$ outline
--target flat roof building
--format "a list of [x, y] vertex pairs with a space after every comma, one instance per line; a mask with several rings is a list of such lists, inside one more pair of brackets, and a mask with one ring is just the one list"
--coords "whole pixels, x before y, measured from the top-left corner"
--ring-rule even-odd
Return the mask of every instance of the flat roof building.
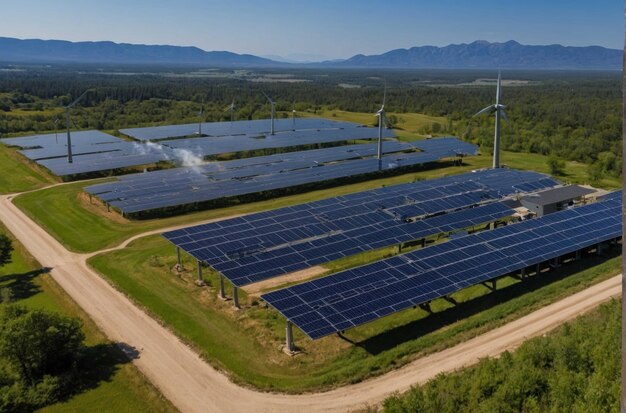
[[532, 195], [524, 196], [521, 200], [521, 204], [530, 211], [534, 213], [539, 217], [568, 208], [578, 202], [585, 196], [595, 192], [595, 190], [574, 185], [570, 185], [539, 192]]

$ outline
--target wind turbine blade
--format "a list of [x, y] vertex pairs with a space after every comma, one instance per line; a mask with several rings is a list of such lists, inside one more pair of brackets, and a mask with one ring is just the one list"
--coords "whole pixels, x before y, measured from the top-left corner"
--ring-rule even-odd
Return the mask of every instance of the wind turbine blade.
[[497, 89], [496, 104], [499, 104], [500, 99], [501, 95], [501, 73], [499, 70], [498, 72]]
[[263, 94], [266, 98], [270, 104], [274, 104], [274, 102], [263, 90], [262, 92]]
[[504, 120], [508, 122], [508, 118], [504, 110], [501, 109], [500, 112], [500, 114]]
[[494, 105], [489, 105], [473, 115], [474, 117], [479, 116], [485, 113], [493, 113], [493, 112], [495, 109]]
[[383, 108], [386, 102], [386, 98], [387, 84], [385, 79], [384, 89], [383, 102], [382, 104]]

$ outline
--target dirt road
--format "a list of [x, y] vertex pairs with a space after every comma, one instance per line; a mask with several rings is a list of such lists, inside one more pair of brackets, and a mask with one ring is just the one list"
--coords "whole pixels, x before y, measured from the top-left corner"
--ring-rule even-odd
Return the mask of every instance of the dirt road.
[[480, 358], [495, 356], [508, 349], [513, 349], [529, 337], [539, 335], [621, 293], [621, 284], [619, 275], [494, 330], [451, 348], [422, 358], [388, 374], [357, 384], [326, 392], [293, 396], [259, 392], [238, 386], [206, 363], [171, 333], [139, 309], [127, 298], [112, 287], [86, 265], [86, 255], [72, 253], [68, 251], [11, 203], [8, 196], [1, 196], [0, 201], [0, 219], [41, 264], [52, 269], [51, 274], [61, 286], [92, 318], [111, 340], [135, 347], [140, 354], [133, 362], [162, 392], [174, 405], [184, 412], [343, 412], [378, 403], [391, 393], [405, 391], [413, 384], [427, 381], [441, 372], [454, 370], [474, 363]]

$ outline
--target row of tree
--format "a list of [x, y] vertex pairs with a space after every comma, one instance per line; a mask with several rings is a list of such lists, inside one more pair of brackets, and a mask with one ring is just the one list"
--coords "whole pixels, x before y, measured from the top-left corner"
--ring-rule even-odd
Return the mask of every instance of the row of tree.
[[530, 340], [513, 353], [505, 352], [500, 358], [483, 360], [476, 366], [459, 373], [441, 375], [423, 386], [414, 388], [402, 396], [391, 397], [384, 402], [384, 412], [389, 413], [511, 413], [558, 412], [581, 413], [600, 413], [619, 412], [620, 378], [620, 328], [621, 322], [619, 301], [615, 300], [602, 306], [598, 310], [564, 326], [551, 335]]

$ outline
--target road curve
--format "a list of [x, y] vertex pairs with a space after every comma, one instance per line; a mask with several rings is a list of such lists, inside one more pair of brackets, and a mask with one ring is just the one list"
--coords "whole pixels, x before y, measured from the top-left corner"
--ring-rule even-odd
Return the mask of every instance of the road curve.
[[503, 351], [515, 348], [528, 338], [542, 334], [621, 293], [621, 277], [616, 276], [496, 329], [450, 348], [416, 360], [390, 373], [359, 383], [320, 393], [293, 395], [260, 392], [239, 386], [204, 361], [172, 333], [145, 313], [88, 267], [85, 255], [70, 252], [11, 203], [10, 196], [0, 196], [0, 219], [15, 236], [43, 266], [52, 268], [51, 274], [61, 286], [91, 317], [110, 339], [136, 348], [140, 354], [133, 362], [145, 375], [182, 412], [291, 412], [299, 410], [309, 412], [347, 412], [369, 405], [377, 404], [392, 393], [406, 391], [412, 385], [425, 382], [442, 372], [451, 371], [476, 363], [480, 358], [499, 355]]

